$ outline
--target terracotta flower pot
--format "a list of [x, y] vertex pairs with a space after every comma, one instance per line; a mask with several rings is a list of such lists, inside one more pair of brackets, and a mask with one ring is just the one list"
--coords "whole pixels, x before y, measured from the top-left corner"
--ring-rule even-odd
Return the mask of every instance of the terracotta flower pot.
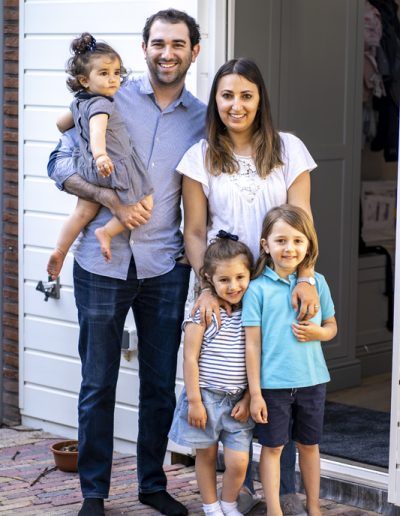
[[78, 441], [74, 440], [68, 440], [59, 442], [53, 444], [50, 448], [53, 453], [54, 459], [56, 465], [61, 471], [70, 472], [78, 472]]

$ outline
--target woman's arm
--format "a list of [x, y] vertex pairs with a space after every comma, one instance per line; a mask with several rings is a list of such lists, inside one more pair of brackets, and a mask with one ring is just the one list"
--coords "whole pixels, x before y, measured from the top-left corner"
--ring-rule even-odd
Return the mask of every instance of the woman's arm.
[[56, 123], [58, 130], [63, 133], [68, 130], [72, 128], [74, 125], [74, 121], [71, 110], [67, 110], [57, 119]]
[[[185, 252], [189, 261], [196, 275], [200, 282], [200, 287], [208, 287], [200, 280], [199, 273], [204, 261], [204, 255], [207, 245], [207, 229], [208, 201], [203, 191], [201, 183], [183, 175], [182, 185], [182, 189], [184, 213], [184, 232]], [[199, 309], [201, 323], [207, 325], [211, 324], [213, 311], [215, 313], [219, 328], [221, 324], [221, 319], [218, 299], [213, 295], [210, 290], [204, 290], [200, 295], [196, 301], [192, 311], [192, 315]], [[230, 312], [230, 306], [225, 308]]]
[[188, 259], [198, 279], [199, 277], [199, 271], [203, 264], [204, 255], [207, 245], [207, 226], [208, 202], [203, 190], [201, 183], [183, 175], [182, 184], [182, 190], [184, 213], [184, 231], [185, 251]]
[[[292, 295], [292, 306], [295, 312], [298, 313], [297, 319], [301, 321], [310, 319], [319, 311], [319, 298], [316, 287], [304, 282], [300, 282], [294, 289]], [[305, 171], [297, 177], [288, 190], [288, 202], [289, 204], [303, 208], [308, 214], [312, 218], [311, 206], [310, 202], [311, 186], [310, 175], [309, 171]], [[314, 269], [310, 268], [298, 267], [298, 277], [314, 277]]]
[[255, 422], [260, 423], [267, 423], [268, 419], [267, 418], [268, 414], [266, 404], [261, 392], [261, 383], [260, 379], [261, 363], [261, 327], [257, 326], [245, 326], [246, 346], [246, 365], [249, 387], [249, 391], [251, 399], [250, 404], [250, 409], [251, 415]]
[[207, 418], [207, 414], [204, 406], [202, 402], [201, 393], [199, 383], [199, 368], [198, 364], [200, 352], [205, 330], [204, 326], [194, 323], [188, 323], [185, 328], [184, 345], [184, 359], [183, 366], [185, 386], [189, 405], [188, 410], [188, 423], [199, 428], [205, 429]]

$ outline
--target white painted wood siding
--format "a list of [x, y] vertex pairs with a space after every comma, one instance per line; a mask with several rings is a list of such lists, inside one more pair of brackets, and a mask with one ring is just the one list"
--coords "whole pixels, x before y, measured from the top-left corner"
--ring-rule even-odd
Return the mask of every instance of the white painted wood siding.
[[[52, 431], [56, 428], [65, 435], [76, 436], [77, 420], [77, 402], [80, 380], [80, 363], [77, 351], [78, 329], [72, 282], [72, 254], [68, 255], [61, 274], [61, 299], [44, 301], [44, 296], [34, 289], [38, 281], [47, 279], [46, 264], [64, 219], [74, 208], [75, 198], [57, 190], [53, 182], [48, 179], [46, 167], [49, 154], [55, 146], [59, 136], [55, 126], [56, 117], [69, 105], [72, 98], [66, 87], [64, 67], [69, 55], [70, 41], [82, 31], [88, 31], [110, 43], [121, 54], [125, 65], [136, 73], [146, 69], [141, 47], [141, 30], [147, 17], [157, 11], [171, 6], [184, 10], [199, 20], [202, 30], [202, 52], [197, 65], [192, 66], [186, 86], [205, 101], [208, 89], [208, 59], [210, 51], [208, 29], [208, 20], [216, 7], [214, 0], [209, 11], [209, 0], [180, 0], [78, 1], [28, 0], [20, 2], [20, 241], [20, 309], [20, 405], [24, 421], [37, 424]], [[123, 356], [117, 392], [115, 436], [120, 443], [136, 441], [137, 428], [137, 395], [138, 389], [137, 362], [135, 354], [129, 362]], [[177, 390], [182, 386], [182, 365], [180, 356]], [[213, 55], [213, 67], [220, 65]], [[129, 317], [128, 326], [133, 326], [133, 318]]]

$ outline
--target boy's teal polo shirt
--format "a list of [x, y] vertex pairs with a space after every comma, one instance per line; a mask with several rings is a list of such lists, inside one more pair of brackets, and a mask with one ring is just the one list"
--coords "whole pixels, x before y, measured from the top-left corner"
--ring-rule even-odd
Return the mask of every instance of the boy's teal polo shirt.
[[[296, 319], [296, 314], [291, 305], [291, 295], [296, 283], [296, 274], [290, 275], [288, 280], [282, 278], [270, 268], [266, 267], [261, 276], [251, 281], [243, 299], [242, 326], [261, 326], [262, 342], [261, 371], [261, 388], [275, 389], [282, 388], [297, 388], [310, 386], [328, 382], [330, 377], [319, 341], [299, 342], [292, 333], [291, 325]], [[310, 320], [320, 325], [322, 321], [334, 316], [334, 306], [326, 280], [321, 274], [315, 273], [316, 286], [320, 299], [320, 309], [315, 317]]]

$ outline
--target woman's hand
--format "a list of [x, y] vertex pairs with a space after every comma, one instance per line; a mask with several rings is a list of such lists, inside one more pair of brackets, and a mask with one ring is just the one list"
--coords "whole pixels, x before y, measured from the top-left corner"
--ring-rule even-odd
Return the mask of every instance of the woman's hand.
[[291, 301], [293, 309], [298, 312], [297, 319], [299, 321], [311, 319], [318, 311], [320, 307], [320, 301], [316, 287], [309, 284], [305, 282], [299, 282], [295, 287], [292, 293]]
[[203, 429], [204, 430], [206, 426], [207, 418], [207, 413], [204, 404], [200, 401], [198, 402], [189, 402], [188, 409], [188, 423], [192, 426]]
[[214, 313], [217, 319], [218, 329], [221, 325], [220, 306], [223, 306], [229, 315], [231, 315], [231, 306], [227, 302], [222, 300], [213, 294], [211, 290], [207, 289], [202, 291], [196, 300], [191, 313], [192, 318], [198, 309], [200, 312], [200, 321], [202, 325], [206, 325], [207, 327], [211, 324], [212, 320], [212, 314]]

